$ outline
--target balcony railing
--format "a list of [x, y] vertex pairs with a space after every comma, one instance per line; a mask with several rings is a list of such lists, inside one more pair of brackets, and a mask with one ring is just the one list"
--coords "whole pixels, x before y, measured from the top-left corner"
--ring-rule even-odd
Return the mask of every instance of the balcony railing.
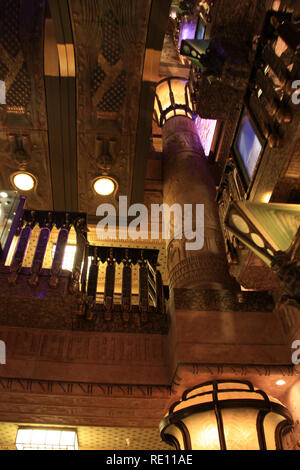
[[[18, 217], [18, 223], [13, 224], [15, 232], [10, 234], [11, 245], [6, 256], [2, 258], [1, 276], [11, 294], [43, 298], [59, 296], [73, 298], [74, 312], [78, 319], [93, 321], [100, 315], [107, 322], [114, 321], [114, 315], [119, 315], [123, 324], [129, 323], [134, 319], [135, 323], [146, 324], [154, 316], [166, 324], [165, 291], [161, 274], [157, 267], [159, 250], [100, 246], [90, 245], [87, 238], [86, 214], [24, 210]], [[71, 272], [63, 269], [64, 256], [71, 229], [76, 238], [75, 244], [76, 248]], [[30, 268], [24, 261], [29, 243], [32, 252]], [[51, 267], [43, 268], [46, 254], [50, 252], [52, 259]], [[55, 227], [58, 232], [54, 245], [49, 242], [51, 232]]]

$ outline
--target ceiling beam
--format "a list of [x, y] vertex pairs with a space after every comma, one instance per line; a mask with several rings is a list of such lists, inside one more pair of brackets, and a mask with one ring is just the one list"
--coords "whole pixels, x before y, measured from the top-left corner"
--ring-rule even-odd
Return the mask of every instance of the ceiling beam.
[[78, 208], [78, 185], [77, 152], [76, 103], [76, 92], [75, 61], [73, 39], [70, 14], [67, 0], [49, 0], [49, 7], [52, 19], [46, 19], [45, 56], [45, 85], [48, 125], [49, 151], [52, 184], [53, 208], [58, 211], [71, 211], [76, 212]]
[[143, 80], [141, 86], [139, 111], [134, 162], [131, 199], [131, 203], [141, 203], [144, 199], [144, 190], [147, 162], [150, 149], [150, 139], [152, 131], [152, 118], [154, 102], [155, 85], [157, 81], [158, 71], [155, 73], [155, 67], [159, 68], [159, 63], [158, 56], [162, 49], [168, 20], [171, 1], [152, 0], [147, 36], [144, 63], [144, 67]]

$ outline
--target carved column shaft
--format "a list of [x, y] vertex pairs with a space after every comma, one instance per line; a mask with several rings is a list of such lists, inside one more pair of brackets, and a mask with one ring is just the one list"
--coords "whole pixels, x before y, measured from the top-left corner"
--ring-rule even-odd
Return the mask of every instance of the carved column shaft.
[[226, 261], [225, 248], [220, 226], [216, 202], [216, 188], [209, 165], [203, 151], [194, 121], [182, 116], [169, 119], [163, 128], [164, 174], [164, 185], [163, 190], [164, 202], [171, 206], [175, 203], [179, 204], [184, 212], [184, 204], [191, 204], [193, 209], [192, 224], [194, 230], [201, 231], [203, 227], [196, 227], [196, 204], [204, 204], [204, 244], [202, 248], [197, 250], [186, 250], [186, 239], [176, 239], [172, 231], [167, 250], [168, 256], [167, 260], [169, 273], [169, 279], [171, 287], [204, 288], [212, 289], [219, 288], [232, 288], [232, 281], [228, 273]]

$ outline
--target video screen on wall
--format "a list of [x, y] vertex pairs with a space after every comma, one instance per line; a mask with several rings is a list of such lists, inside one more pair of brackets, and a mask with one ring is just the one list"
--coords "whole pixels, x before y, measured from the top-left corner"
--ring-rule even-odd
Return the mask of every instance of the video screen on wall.
[[235, 140], [234, 147], [235, 153], [238, 159], [240, 164], [244, 167], [242, 168], [243, 172], [248, 177], [244, 178], [249, 182], [252, 178], [260, 156], [262, 152], [264, 143], [262, 138], [258, 134], [248, 114], [244, 110], [239, 126], [237, 134]]

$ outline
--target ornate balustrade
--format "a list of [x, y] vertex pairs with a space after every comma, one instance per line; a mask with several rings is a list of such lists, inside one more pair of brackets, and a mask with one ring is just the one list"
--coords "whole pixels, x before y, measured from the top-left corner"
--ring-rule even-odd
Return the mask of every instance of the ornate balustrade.
[[[154, 322], [156, 331], [166, 331], [167, 324], [163, 280], [157, 264], [159, 250], [98, 246], [90, 245], [87, 238], [86, 213], [71, 213], [36, 211], [25, 210], [18, 217], [18, 222], [11, 237], [12, 242], [8, 258], [2, 260], [0, 275], [3, 290], [9, 289], [10, 296], [24, 296], [28, 298], [51, 299], [62, 299], [72, 312], [72, 317], [80, 326], [87, 320], [92, 324], [97, 323], [97, 328], [107, 329], [107, 323], [111, 323], [119, 332], [125, 324], [127, 329], [139, 329], [142, 324], [148, 332]], [[70, 237], [75, 251], [72, 268], [65, 269], [64, 262], [65, 251]], [[50, 236], [55, 237], [51, 232], [54, 228], [58, 231], [55, 243], [49, 243]], [[31, 252], [29, 268], [26, 256], [29, 243]], [[45, 258], [51, 260], [52, 266], [45, 268]], [[27, 263], [23, 262], [26, 257]]]
[[[82, 293], [81, 301], [78, 306], [78, 316], [84, 316], [89, 319], [93, 318], [95, 310], [101, 306], [106, 320], [111, 320], [115, 311], [122, 311], [123, 320], [128, 321], [130, 316], [130, 312], [140, 312], [141, 322], [146, 322], [149, 313], [166, 314], [165, 309], [164, 288], [160, 271], [157, 268], [158, 250], [96, 246], [90, 245], [87, 248], [81, 279]], [[103, 293], [98, 291], [98, 285], [99, 265], [104, 265], [105, 277]], [[138, 288], [138, 292], [134, 292], [132, 284], [132, 268], [138, 266], [139, 273], [138, 277], [139, 281]], [[116, 265], [122, 265], [122, 271], [121, 276], [116, 274]]]

